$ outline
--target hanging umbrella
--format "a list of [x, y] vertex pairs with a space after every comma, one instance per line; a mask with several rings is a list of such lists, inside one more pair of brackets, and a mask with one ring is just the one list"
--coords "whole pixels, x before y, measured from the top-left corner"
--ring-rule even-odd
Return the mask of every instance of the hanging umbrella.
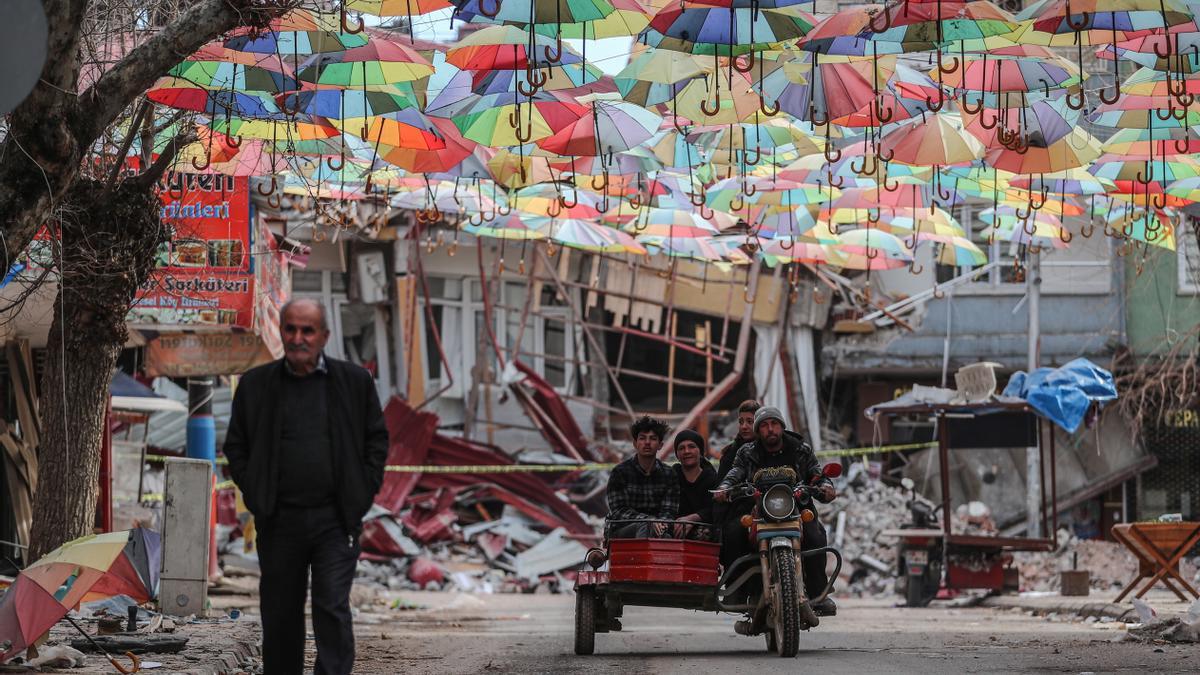
[[297, 80], [286, 74], [277, 66], [267, 64], [251, 66], [232, 62], [187, 60], [171, 68], [165, 76], [168, 81], [172, 79], [187, 83], [194, 87], [205, 89], [275, 94], [300, 88]]
[[[435, 118], [428, 118], [429, 122], [436, 131], [436, 137], [441, 141], [441, 147], [435, 147], [433, 143], [429, 148], [409, 147], [401, 147], [380, 143], [377, 149], [379, 155], [389, 163], [408, 171], [423, 173], [435, 173], [449, 171], [471, 156], [475, 148], [475, 144], [465, 139], [451, 121]], [[393, 121], [376, 119], [362, 137], [373, 140], [382, 139], [391, 133], [388, 127]], [[396, 131], [402, 130], [397, 126]]]
[[198, 112], [217, 117], [233, 117], [255, 119], [283, 119], [284, 116], [271, 98], [253, 93], [225, 90], [210, 90], [192, 86], [182, 87], [172, 85], [182, 83], [176, 79], [169, 83], [161, 81], [145, 95], [150, 100], [177, 109]]
[[964, 66], [950, 73], [943, 73], [943, 82], [956, 90], [973, 92], [1036, 93], [1041, 92], [1048, 97], [1053, 90], [1080, 86], [1085, 76], [1077, 66], [1047, 48], [1033, 45], [1019, 45], [985, 52], [967, 53], [963, 55]]
[[[689, 210], [652, 207], [645, 207], [635, 212], [633, 219], [621, 225], [621, 229], [636, 236], [667, 237], [671, 239], [693, 237], [706, 237], [718, 234], [722, 230], [733, 228], [736, 224], [735, 219], [724, 213], [715, 211], [710, 218], [704, 218], [694, 211]], [[619, 218], [611, 210], [605, 217], [606, 222], [615, 223]]]
[[988, 151], [985, 160], [989, 165], [998, 169], [1024, 174], [1037, 173], [1047, 173], [1085, 166], [1101, 155], [1099, 142], [1081, 127], [1074, 127], [1069, 134], [1046, 147], [1028, 146], [1023, 152], [1004, 148], [995, 148]]
[[838, 238], [837, 248], [841, 253], [857, 254], [873, 259], [877, 256], [905, 262], [912, 260], [912, 253], [898, 237], [875, 228], [860, 228], [841, 233]]
[[585, 112], [574, 121], [567, 124], [551, 136], [536, 142], [543, 149], [563, 156], [594, 156], [623, 151], [636, 147], [653, 136], [663, 119], [649, 110], [621, 100], [608, 100], [594, 96], [577, 99], [585, 108]]
[[986, 264], [987, 256], [977, 245], [964, 237], [954, 237], [947, 241], [941, 241], [937, 243], [937, 253], [936, 260], [938, 264], [949, 265], [957, 267], [971, 267]]
[[581, 219], [548, 219], [539, 219], [539, 229], [545, 233], [550, 240], [565, 246], [593, 252], [647, 254], [646, 249], [626, 233]]
[[476, 236], [519, 241], [546, 239], [546, 233], [536, 227], [533, 221], [514, 212], [504, 216], [500, 216], [490, 221], [484, 221], [477, 225], [469, 223], [463, 226], [463, 230]]
[[452, 7], [453, 3], [448, 0], [343, 0], [346, 9], [382, 17], [425, 15], [435, 11]]
[[784, 42], [802, 37], [813, 27], [815, 19], [801, 12], [792, 11], [786, 12], [769, 9], [769, 0], [761, 0], [755, 8], [746, 3], [742, 6], [669, 5], [654, 16], [639, 39], [656, 47], [699, 54], [732, 56], [769, 49]]
[[[726, 260], [726, 255], [731, 249], [721, 249], [713, 245], [708, 237], [695, 237], [654, 235], [644, 234], [637, 237], [638, 242], [648, 247], [653, 252], [661, 253], [668, 256], [706, 262], [717, 262]], [[740, 254], [739, 261], [745, 258], [744, 254]], [[742, 252], [738, 251], [735, 256]]]
[[1030, 103], [1018, 99], [1013, 101], [1004, 101], [999, 109], [982, 107], [976, 112], [962, 110], [961, 115], [967, 130], [989, 148], [1007, 147], [1017, 151], [1027, 146], [1045, 147], [1069, 135], [1079, 123], [1080, 112], [1069, 108], [1064, 99], [1054, 100], [1036, 100]]
[[538, 96], [544, 98], [521, 104], [507, 104], [457, 116], [452, 119], [465, 138], [487, 146], [498, 147], [516, 146], [526, 142], [537, 141], [550, 137], [591, 112], [582, 104], [553, 97], [548, 92], [539, 92]]
[[[460, 40], [446, 52], [446, 62], [462, 70], [512, 70], [559, 66], [581, 62], [580, 56], [571, 49], [564, 47], [556, 60], [546, 58], [547, 53], [553, 54], [558, 47], [553, 39], [539, 34], [532, 34], [515, 26], [506, 25], [502, 26], [489, 26], [475, 32]], [[534, 51], [528, 50], [531, 44]]]
[[982, 156], [985, 148], [976, 138], [966, 132], [961, 121], [951, 114], [934, 114], [928, 120], [916, 119], [900, 123], [883, 135], [880, 144], [882, 153], [891, 156], [891, 161], [917, 166], [946, 166], [969, 163]]
[[491, 0], [451, 0], [456, 7], [455, 15], [467, 21], [484, 18], [506, 23], [527, 24], [548, 24], [579, 23], [601, 20], [616, 11], [610, 0], [503, 0], [492, 5]]
[[433, 75], [434, 66], [415, 50], [399, 42], [375, 37], [364, 46], [331, 53], [314, 55], [296, 75], [299, 80], [315, 84], [368, 91], [393, 91], [393, 85], [421, 79]]
[[224, 42], [224, 48], [260, 54], [301, 55], [345, 50], [366, 45], [368, 41], [368, 34], [344, 32], [338, 25], [336, 20], [306, 10], [294, 9], [283, 16], [272, 20], [265, 31], [250, 27], [236, 28]]

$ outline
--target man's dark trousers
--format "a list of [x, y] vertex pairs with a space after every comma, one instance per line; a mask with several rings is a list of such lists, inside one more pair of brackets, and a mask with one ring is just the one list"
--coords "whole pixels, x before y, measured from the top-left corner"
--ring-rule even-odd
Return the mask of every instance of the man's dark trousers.
[[336, 675], [351, 673], [354, 663], [354, 637], [349, 602], [349, 592], [354, 578], [359, 549], [357, 538], [348, 537], [335, 505], [311, 508], [282, 507], [270, 520], [257, 522], [257, 544], [261, 569], [260, 598], [262, 615], [264, 672], [268, 675], [291, 675], [303, 673], [306, 635], [304, 610], [310, 571], [312, 578], [312, 619], [317, 651], [314, 673]]

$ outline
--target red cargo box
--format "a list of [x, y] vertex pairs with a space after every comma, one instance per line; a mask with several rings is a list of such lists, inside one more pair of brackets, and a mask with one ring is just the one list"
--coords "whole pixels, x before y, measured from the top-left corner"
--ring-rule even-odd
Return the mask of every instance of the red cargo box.
[[689, 540], [661, 539], [614, 539], [609, 542], [610, 555], [609, 578], [611, 582], [639, 582], [680, 583], [717, 586], [720, 547], [717, 543]]

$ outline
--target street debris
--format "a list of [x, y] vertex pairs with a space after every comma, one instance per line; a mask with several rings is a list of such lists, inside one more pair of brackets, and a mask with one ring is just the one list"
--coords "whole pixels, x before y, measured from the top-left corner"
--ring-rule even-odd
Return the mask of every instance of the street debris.
[[1116, 542], [1093, 539], [1078, 539], [1067, 530], [1061, 529], [1059, 533], [1059, 548], [1053, 552], [1018, 552], [1014, 554], [1014, 563], [1020, 571], [1021, 591], [1059, 591], [1061, 584], [1060, 572], [1074, 568], [1090, 571], [1090, 587], [1094, 590], [1110, 590], [1122, 588], [1137, 572], [1137, 562], [1133, 554]]
[[831, 542], [840, 549], [845, 562], [837, 592], [855, 596], [873, 596], [893, 594], [893, 576], [896, 565], [897, 540], [879, 536], [883, 531], [900, 527], [910, 518], [906, 505], [909, 497], [905, 490], [871, 479], [860, 463], [854, 463], [847, 472], [844, 484], [839, 486], [838, 498], [831, 502], [822, 514], [822, 519], [834, 533]]

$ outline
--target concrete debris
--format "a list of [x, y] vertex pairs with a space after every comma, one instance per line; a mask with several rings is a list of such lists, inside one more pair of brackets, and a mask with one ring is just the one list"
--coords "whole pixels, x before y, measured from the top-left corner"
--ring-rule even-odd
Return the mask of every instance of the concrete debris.
[[909, 499], [907, 491], [870, 479], [869, 473], [857, 462], [846, 472], [846, 478], [839, 487], [838, 498], [828, 505], [822, 507], [821, 519], [834, 533], [829, 540], [842, 539], [840, 548], [844, 562], [837, 593], [855, 596], [880, 596], [894, 593], [894, 572], [896, 564], [898, 542], [893, 538], [879, 536], [883, 531], [899, 528], [910, 519], [906, 503]]
[[1137, 573], [1138, 565], [1136, 557], [1119, 543], [1095, 539], [1079, 539], [1063, 528], [1059, 533], [1059, 549], [1053, 553], [1035, 552], [1018, 552], [1014, 554], [1014, 563], [1020, 571], [1021, 591], [1059, 591], [1061, 586], [1060, 572], [1074, 568], [1090, 571], [1090, 589], [1105, 591], [1123, 588]]
[[66, 669], [86, 666], [86, 655], [78, 650], [66, 645], [56, 645], [40, 650], [38, 656], [29, 661], [26, 665], [34, 669]]
[[1128, 629], [1129, 638], [1140, 642], [1193, 644], [1200, 641], [1200, 622], [1189, 622], [1179, 617], [1173, 617], [1166, 620], [1149, 622], [1137, 627], [1132, 627]]
[[558, 528], [529, 549], [514, 557], [517, 576], [525, 580], [536, 581], [542, 574], [551, 574], [565, 569], [578, 568], [583, 562], [588, 549], [577, 541], [568, 538], [565, 530]]

